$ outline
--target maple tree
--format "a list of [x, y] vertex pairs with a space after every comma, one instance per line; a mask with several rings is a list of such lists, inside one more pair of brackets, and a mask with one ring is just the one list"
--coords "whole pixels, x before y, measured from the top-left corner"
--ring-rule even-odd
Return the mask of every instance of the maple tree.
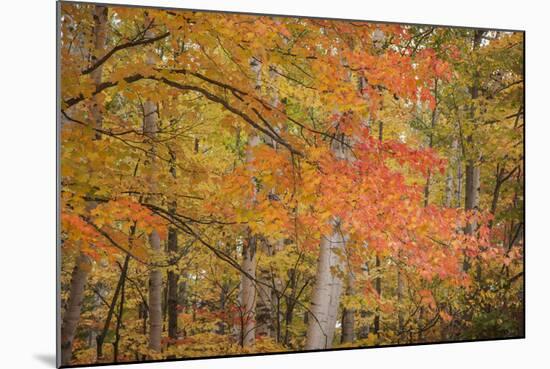
[[62, 3], [60, 16], [61, 112], [61, 236], [62, 365], [241, 354], [523, 336], [523, 33], [301, 18]]

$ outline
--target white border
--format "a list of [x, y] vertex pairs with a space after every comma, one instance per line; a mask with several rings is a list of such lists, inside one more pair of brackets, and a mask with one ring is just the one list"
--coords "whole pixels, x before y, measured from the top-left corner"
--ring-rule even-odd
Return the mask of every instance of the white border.
[[[550, 306], [547, 269], [550, 259], [547, 230], [549, 226], [548, 168], [550, 127], [546, 106], [550, 87], [548, 61], [548, 9], [544, 9], [543, 2], [459, 0], [449, 2], [412, 0], [368, 1], [337, 0], [332, 2], [285, 0], [254, 1], [248, 0], [221, 1], [203, 0], [111, 0], [116, 3], [297, 15], [522, 29], [527, 31], [527, 306], [527, 339], [521, 340], [437, 345], [307, 354], [282, 355], [150, 364], [142, 364], [134, 368], [181, 368], [213, 369], [218, 367], [241, 369], [260, 367], [264, 369], [357, 367], [378, 368], [463, 368], [496, 367], [500, 368], [541, 367], [547, 359]], [[55, 350], [55, 6], [54, 0], [13, 0], [2, 4], [0, 55], [1, 68], [0, 141], [1, 174], [0, 181], [1, 252], [0, 347], [0, 366], [7, 368], [28, 368], [53, 367]]]

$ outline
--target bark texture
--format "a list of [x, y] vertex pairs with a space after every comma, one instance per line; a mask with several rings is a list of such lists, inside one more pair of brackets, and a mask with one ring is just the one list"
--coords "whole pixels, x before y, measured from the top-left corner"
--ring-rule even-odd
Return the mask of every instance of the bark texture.
[[77, 326], [79, 321], [82, 303], [84, 296], [84, 291], [89, 271], [92, 267], [91, 260], [84, 253], [80, 253], [72, 274], [69, 297], [63, 320], [61, 334], [61, 365], [69, 365], [72, 357], [72, 346]]
[[340, 296], [342, 291], [341, 266], [342, 262], [340, 257], [345, 240], [339, 229], [338, 220], [333, 220], [333, 232], [329, 237], [323, 236], [320, 243], [320, 252], [317, 267], [316, 278], [308, 320], [308, 324], [306, 346], [306, 350], [323, 349], [327, 349], [332, 347], [337, 317], [337, 312]]
[[[161, 349], [162, 317], [162, 274], [160, 268], [155, 268], [150, 271], [149, 280], [149, 296], [148, 300], [149, 310], [149, 348], [160, 353]], [[149, 236], [149, 243], [154, 253], [160, 253], [161, 249], [160, 244], [160, 237], [155, 229]]]

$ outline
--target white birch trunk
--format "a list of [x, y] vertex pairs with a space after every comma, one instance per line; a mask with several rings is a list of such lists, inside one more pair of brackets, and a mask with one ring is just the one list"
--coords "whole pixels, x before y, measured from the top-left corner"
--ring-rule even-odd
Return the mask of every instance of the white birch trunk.
[[[240, 343], [242, 347], [252, 346], [255, 344], [256, 330], [256, 287], [254, 279], [256, 278], [257, 252], [259, 237], [248, 230], [247, 239], [243, 246], [241, 266], [244, 273], [241, 273], [240, 294], [240, 327], [238, 327], [239, 337]], [[248, 137], [246, 160], [248, 166], [254, 160], [252, 149], [261, 143], [260, 136], [253, 134]], [[259, 94], [261, 87], [261, 63], [253, 58], [250, 61], [250, 66], [255, 78], [255, 88]], [[256, 203], [256, 188], [254, 188], [252, 202]], [[251, 178], [254, 186], [256, 186], [256, 182], [255, 178]]]
[[333, 224], [333, 234], [327, 237], [323, 236], [320, 243], [320, 252], [317, 267], [316, 278], [308, 320], [308, 325], [306, 346], [306, 350], [325, 349], [331, 348], [337, 319], [337, 313], [340, 296], [342, 291], [341, 266], [341, 255], [345, 240], [340, 233], [338, 221], [334, 219]]
[[[332, 235], [321, 235], [319, 255], [315, 284], [313, 288], [310, 310], [308, 314], [308, 326], [306, 340], [306, 350], [331, 349], [334, 337], [343, 282], [341, 276], [343, 268], [343, 262], [342, 257], [346, 240], [340, 229], [340, 220], [333, 217], [332, 222]], [[337, 140], [333, 140], [331, 147], [334, 156], [341, 160], [350, 161], [349, 151], [345, 145]], [[340, 140], [345, 141], [345, 135], [338, 135]], [[363, 82], [361, 78], [358, 86], [360, 90]]]

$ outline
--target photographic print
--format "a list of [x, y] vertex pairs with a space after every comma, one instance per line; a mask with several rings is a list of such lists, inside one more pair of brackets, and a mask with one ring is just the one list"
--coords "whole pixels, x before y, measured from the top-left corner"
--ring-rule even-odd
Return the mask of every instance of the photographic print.
[[63, 367], [142, 362], [516, 338], [524, 338], [524, 120], [524, 31], [190, 10], [59, 1], [58, 5], [58, 364]]

